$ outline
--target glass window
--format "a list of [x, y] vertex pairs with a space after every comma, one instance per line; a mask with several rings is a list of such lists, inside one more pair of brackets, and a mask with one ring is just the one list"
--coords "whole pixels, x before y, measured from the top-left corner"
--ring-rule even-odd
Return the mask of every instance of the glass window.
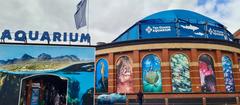
[[162, 92], [162, 88], [161, 73], [161, 68], [160, 63], [161, 63], [159, 58], [155, 55], [154, 54], [150, 54], [146, 56], [145, 56], [143, 60], [142, 61], [142, 78], [143, 88], [143, 92]]
[[189, 62], [187, 56], [183, 54], [176, 54], [171, 57], [171, 61], [172, 77], [172, 86], [173, 92], [190, 92], [192, 91], [191, 86], [190, 74], [189, 69]]

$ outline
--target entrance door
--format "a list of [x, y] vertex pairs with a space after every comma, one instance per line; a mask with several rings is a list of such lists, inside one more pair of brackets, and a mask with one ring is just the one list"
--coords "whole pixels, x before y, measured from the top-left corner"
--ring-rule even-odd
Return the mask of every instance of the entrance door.
[[60, 78], [59, 76], [51, 75], [34, 75], [36, 76], [32, 76], [24, 78], [21, 83], [21, 92], [20, 101], [20, 105], [66, 105], [67, 99], [67, 79]]

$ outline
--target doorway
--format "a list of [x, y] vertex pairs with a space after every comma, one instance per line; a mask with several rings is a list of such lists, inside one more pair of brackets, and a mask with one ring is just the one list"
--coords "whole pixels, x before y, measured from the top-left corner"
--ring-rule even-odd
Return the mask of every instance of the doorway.
[[35, 75], [27, 77], [26, 77], [22, 79], [21, 83], [20, 92], [19, 105], [66, 105], [67, 103], [67, 85], [68, 81], [66, 78], [62, 78], [58, 76], [54, 75]]

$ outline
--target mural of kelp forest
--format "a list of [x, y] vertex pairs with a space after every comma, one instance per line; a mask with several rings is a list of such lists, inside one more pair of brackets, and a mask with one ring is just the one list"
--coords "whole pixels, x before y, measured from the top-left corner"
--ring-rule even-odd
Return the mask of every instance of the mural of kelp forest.
[[161, 73], [161, 67], [160, 60], [156, 55], [150, 54], [146, 56], [145, 56], [143, 60], [142, 61], [142, 76], [143, 80], [142, 78], [143, 86], [143, 92], [162, 92], [162, 88]]
[[108, 92], [108, 64], [107, 60], [103, 59], [102, 59], [98, 60], [98, 61], [96, 65], [96, 71], [95, 84], [96, 92], [100, 93], [107, 92]]
[[187, 56], [183, 54], [176, 54], [171, 57], [171, 61], [172, 77], [172, 86], [173, 92], [190, 92], [192, 91], [191, 86], [190, 74], [189, 67], [189, 62]]
[[27, 45], [3, 44], [0, 47], [1, 50], [0, 57], [0, 105], [67, 105], [93, 105], [94, 83], [94, 60], [95, 56], [94, 54], [95, 48], [87, 47], [65, 46]]

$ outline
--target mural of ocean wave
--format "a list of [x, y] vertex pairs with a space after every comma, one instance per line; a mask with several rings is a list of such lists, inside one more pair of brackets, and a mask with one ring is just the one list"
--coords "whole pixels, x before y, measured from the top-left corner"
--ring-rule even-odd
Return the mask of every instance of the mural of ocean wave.
[[159, 58], [156, 55], [150, 54], [146, 56], [145, 56], [143, 60], [142, 61], [142, 74], [143, 82], [142, 80], [143, 84], [143, 92], [162, 92], [162, 88], [161, 73], [161, 68], [160, 63], [161, 63]]
[[233, 74], [232, 69], [232, 62], [230, 58], [228, 56], [224, 55], [222, 58], [222, 64], [224, 75], [226, 90], [228, 92], [234, 92], [235, 90], [235, 86]]
[[171, 57], [171, 61], [172, 77], [172, 86], [173, 92], [190, 92], [192, 91], [191, 86], [190, 74], [189, 69], [189, 62], [187, 56], [183, 54], [176, 54]]

